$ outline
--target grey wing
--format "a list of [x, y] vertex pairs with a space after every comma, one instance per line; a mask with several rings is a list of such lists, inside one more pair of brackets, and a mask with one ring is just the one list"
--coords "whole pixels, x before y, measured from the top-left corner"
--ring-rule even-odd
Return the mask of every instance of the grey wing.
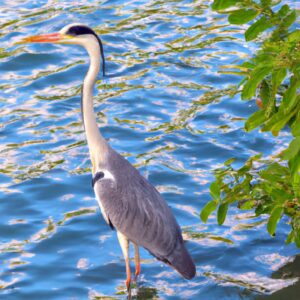
[[121, 156], [114, 152], [108, 161], [111, 162], [101, 167], [108, 170], [111, 175], [103, 178], [95, 183], [94, 189], [99, 202], [101, 203], [102, 211], [107, 222], [111, 224], [119, 231], [129, 238], [132, 241], [142, 246], [159, 259], [165, 260], [178, 243], [182, 244], [182, 240], [181, 231], [170, 209], [158, 192], [131, 164]]

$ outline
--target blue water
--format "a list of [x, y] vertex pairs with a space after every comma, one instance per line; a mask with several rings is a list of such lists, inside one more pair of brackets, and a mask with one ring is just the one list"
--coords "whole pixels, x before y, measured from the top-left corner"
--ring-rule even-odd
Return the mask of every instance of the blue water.
[[[227, 87], [240, 81], [238, 77], [220, 72], [222, 66], [242, 62], [255, 51], [257, 45], [244, 42], [242, 28], [227, 25], [226, 16], [214, 13], [209, 8], [210, 1], [72, 1], [1, 1], [0, 6], [0, 261], [0, 299], [126, 299], [125, 266], [115, 233], [104, 222], [97, 206], [91, 186], [90, 163], [80, 115], [80, 91], [82, 79], [87, 69], [88, 58], [84, 50], [76, 46], [48, 45], [14, 45], [18, 40], [30, 35], [54, 32], [73, 22], [84, 23], [94, 28], [102, 38], [107, 62], [107, 75], [104, 79], [100, 76], [96, 86], [95, 107], [101, 131], [110, 144], [133, 164], [157, 187], [173, 210], [187, 240], [187, 246], [197, 265], [197, 277], [191, 281], [184, 280], [173, 270], [152, 258], [146, 251], [142, 251], [142, 274], [132, 293], [136, 299], [283, 299], [287, 294], [290, 300], [299, 298], [299, 258], [296, 246], [283, 244], [289, 228], [287, 219], [280, 222], [276, 237], [272, 239], [266, 232], [266, 218], [253, 218], [253, 212], [242, 212], [232, 208], [224, 225], [219, 227], [213, 215], [205, 225], [200, 221], [199, 212], [209, 198], [209, 185], [213, 178], [212, 171], [228, 158], [237, 157], [237, 166], [250, 156], [261, 151], [268, 155], [277, 153], [290, 142], [288, 133], [283, 133], [275, 140], [271, 135], [257, 131], [248, 134], [243, 131], [244, 119], [256, 110], [254, 102], [242, 102], [238, 96], [230, 97]], [[285, 1], [295, 6], [295, 1]]]

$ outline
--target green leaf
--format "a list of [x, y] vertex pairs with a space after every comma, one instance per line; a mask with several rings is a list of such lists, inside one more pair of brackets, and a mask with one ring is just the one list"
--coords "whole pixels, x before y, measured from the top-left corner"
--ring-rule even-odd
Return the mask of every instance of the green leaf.
[[285, 4], [285, 5], [282, 6], [278, 12], [278, 16], [283, 17], [285, 17], [290, 10], [289, 6]]
[[296, 156], [300, 150], [300, 136], [298, 136], [291, 142], [288, 148], [282, 154], [282, 158], [285, 160], [289, 160]]
[[221, 225], [223, 224], [226, 218], [227, 213], [228, 209], [228, 203], [223, 203], [219, 206], [218, 210], [217, 215], [218, 224]]
[[294, 234], [295, 242], [297, 247], [300, 248], [300, 230], [298, 227], [298, 230], [294, 230], [295, 233]]
[[210, 188], [210, 193], [213, 198], [213, 199], [218, 200], [220, 199], [220, 192], [221, 194], [219, 183], [216, 181], [215, 181], [211, 183]]
[[288, 235], [288, 236], [285, 242], [287, 244], [289, 244], [294, 241], [294, 230], [292, 229]]
[[[265, 110], [265, 116], [267, 120], [272, 114], [276, 112], [276, 103], [275, 94], [273, 94], [272, 89], [272, 82], [271, 84], [270, 80], [265, 80], [265, 79], [261, 82], [260, 86], [259, 95], [262, 101], [262, 108], [266, 109]], [[255, 100], [258, 101], [258, 100], [259, 99]]]
[[246, 41], [250, 41], [254, 39], [261, 33], [272, 26], [271, 22], [264, 16], [262, 18], [258, 20], [254, 23], [247, 29], [245, 33], [245, 37]]
[[266, 118], [269, 118], [276, 110], [276, 94], [279, 86], [285, 78], [287, 74], [287, 69], [285, 68], [279, 68], [281, 69], [274, 70], [272, 73], [272, 80], [271, 87], [272, 91], [269, 90], [269, 101], [265, 108], [266, 110]]
[[248, 200], [250, 201], [247, 201], [240, 206], [239, 208], [242, 210], [248, 210], [253, 209], [253, 208], [255, 204], [256, 203], [252, 200]]
[[263, 80], [261, 83], [259, 93], [259, 95], [262, 101], [263, 107], [265, 107], [270, 103], [271, 95], [271, 88], [267, 80]]
[[226, 166], [230, 165], [237, 159], [235, 158], [231, 158], [229, 159], [224, 162], [225, 167]]
[[296, 12], [294, 9], [292, 12], [285, 17], [282, 21], [283, 26], [286, 28], [288, 28], [295, 22], [297, 15], [296, 16]]
[[272, 3], [272, 0], [260, 0], [261, 6], [264, 8], [269, 8]]
[[293, 123], [292, 122], [291, 128], [293, 136], [299, 136], [300, 134], [300, 111], [298, 111], [297, 116]]
[[200, 214], [200, 217], [203, 222], [206, 223], [209, 216], [212, 212], [216, 210], [217, 206], [217, 201], [213, 200], [209, 202], [205, 205]]
[[244, 68], [250, 69], [254, 69], [255, 68], [255, 64], [249, 61], [244, 61], [246, 62], [243, 62], [240, 66]]
[[282, 177], [277, 174], [272, 174], [267, 168], [266, 170], [262, 170], [259, 174], [260, 174], [260, 178], [264, 179], [265, 181], [269, 181], [272, 186], [275, 182], [276, 182], [281, 179], [281, 178]]
[[[274, 188], [271, 193], [270, 195], [272, 198], [273, 202], [276, 202], [278, 204], [282, 204], [282, 205], [289, 199], [291, 199], [291, 195], [286, 191], [282, 189], [280, 189]], [[270, 181], [270, 184], [275, 186], [274, 183], [274, 181]], [[276, 184], [276, 181], [275, 182]]]
[[291, 42], [299, 42], [300, 40], [300, 30], [296, 30], [292, 32], [291, 32], [288, 37], [288, 41]]
[[259, 13], [259, 11], [252, 9], [239, 9], [241, 10], [237, 10], [231, 13], [228, 18], [229, 23], [234, 24], [244, 24], [254, 19]]
[[268, 231], [271, 236], [274, 236], [276, 230], [277, 224], [282, 214], [283, 210], [283, 208], [281, 207], [275, 207], [272, 211], [270, 217], [268, 221], [267, 228]]
[[281, 176], [285, 176], [289, 174], [289, 170], [284, 166], [276, 162], [274, 162], [268, 166], [266, 170], [268, 172], [273, 174], [277, 174]]
[[250, 77], [244, 86], [242, 92], [242, 99], [249, 99], [253, 97], [255, 95], [258, 84], [262, 81], [265, 76], [269, 74], [272, 70], [272, 68], [270, 67], [262, 67], [254, 69], [251, 73], [250, 76]]
[[231, 0], [214, 0], [213, 4], [212, 5], [212, 9], [215, 10], [223, 10], [228, 8], [232, 6], [234, 6], [238, 3], [236, 2], [240, 2], [241, 1]]
[[261, 130], [264, 131], [271, 131], [275, 136], [279, 134], [277, 133], [286, 125], [296, 112], [295, 109], [293, 112], [292, 110], [289, 114], [285, 115], [284, 116], [283, 112], [279, 111], [275, 114], [266, 122], [264, 126]]
[[297, 181], [298, 182], [300, 176], [299, 171], [300, 173], [300, 155], [295, 155], [289, 162], [289, 166], [291, 170], [292, 178], [293, 181]]
[[245, 124], [245, 129], [247, 132], [251, 131], [264, 123], [266, 119], [265, 115], [265, 111], [263, 110], [258, 110], [249, 117]]
[[284, 95], [282, 99], [282, 104], [281, 102], [280, 110], [283, 110], [285, 115], [286, 114], [289, 113], [294, 107], [298, 102], [299, 104], [300, 97], [300, 93], [297, 97], [297, 90], [300, 85], [300, 81], [295, 74], [290, 80], [290, 84]]
[[272, 73], [272, 85], [274, 96], [279, 86], [285, 78], [287, 74], [287, 69], [285, 68], [279, 68], [281, 69], [274, 70]]
[[278, 65], [278, 61], [276, 60], [276, 56], [274, 56], [274, 53], [276, 53], [277, 47], [275, 51], [275, 49], [270, 49], [266, 47], [258, 53], [253, 59], [255, 62], [258, 68], [270, 66], [268, 67], [272, 67], [272, 69], [276, 68]]

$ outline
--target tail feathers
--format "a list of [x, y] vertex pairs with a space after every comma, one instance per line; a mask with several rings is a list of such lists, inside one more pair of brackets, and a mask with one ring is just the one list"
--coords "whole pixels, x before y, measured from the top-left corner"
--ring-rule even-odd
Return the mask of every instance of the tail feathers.
[[183, 277], [187, 279], [191, 279], [195, 276], [196, 272], [196, 268], [194, 263], [191, 257], [184, 244], [180, 242], [178, 242], [174, 250], [165, 260], [165, 262], [172, 266], [172, 267], [180, 273]]

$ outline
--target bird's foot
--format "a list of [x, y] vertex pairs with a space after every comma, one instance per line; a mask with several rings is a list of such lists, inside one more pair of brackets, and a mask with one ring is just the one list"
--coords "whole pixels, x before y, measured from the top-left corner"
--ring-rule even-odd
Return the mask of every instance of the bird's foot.
[[135, 275], [134, 280], [135, 285], [136, 284], [138, 279], [138, 275]]
[[138, 277], [140, 274], [141, 268], [140, 270], [140, 265], [138, 265], [136, 269], [134, 280], [134, 282], [137, 282]]
[[126, 283], [127, 291], [130, 292], [131, 290], [131, 279], [129, 278], [127, 278]]
[[130, 284], [129, 282], [129, 290], [127, 286], [127, 300], [132, 300], [132, 296]]

